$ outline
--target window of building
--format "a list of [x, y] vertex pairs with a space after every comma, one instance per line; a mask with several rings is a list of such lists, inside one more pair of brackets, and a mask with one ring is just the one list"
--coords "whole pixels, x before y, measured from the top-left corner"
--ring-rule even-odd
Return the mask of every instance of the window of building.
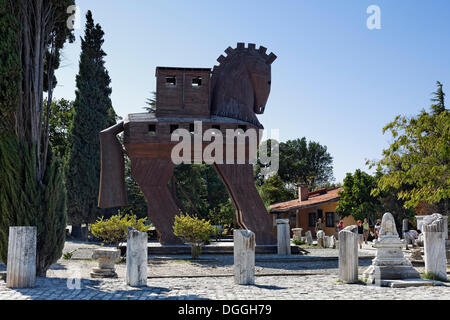
[[200, 87], [202, 84], [202, 78], [198, 76], [199, 77], [193, 77], [192, 80], [192, 86], [195, 87]]
[[170, 125], [170, 134], [171, 134], [180, 127], [177, 125]]
[[289, 224], [293, 227], [295, 227], [297, 223], [297, 218], [295, 217], [297, 217], [295, 213], [291, 213], [291, 215], [290, 213], [288, 217], [289, 221]]
[[326, 227], [335, 227], [335, 213], [333, 212], [326, 212]]
[[151, 123], [148, 127], [149, 134], [155, 135], [156, 133], [156, 125], [152, 124]]
[[168, 76], [170, 77], [166, 77], [166, 85], [171, 86], [176, 86], [176, 76]]
[[315, 212], [312, 212], [308, 213], [308, 226], [311, 227], [315, 227], [316, 219], [316, 217]]
[[320, 218], [322, 222], [324, 222], [323, 219], [324, 221], [323, 216], [323, 210], [319, 209], [317, 211], [317, 219], [318, 219]]

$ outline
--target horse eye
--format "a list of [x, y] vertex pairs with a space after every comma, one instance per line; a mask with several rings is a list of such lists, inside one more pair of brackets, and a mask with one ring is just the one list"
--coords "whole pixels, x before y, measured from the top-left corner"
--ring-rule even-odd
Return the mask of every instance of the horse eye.
[[271, 81], [268, 81], [268, 84], [271, 85]]

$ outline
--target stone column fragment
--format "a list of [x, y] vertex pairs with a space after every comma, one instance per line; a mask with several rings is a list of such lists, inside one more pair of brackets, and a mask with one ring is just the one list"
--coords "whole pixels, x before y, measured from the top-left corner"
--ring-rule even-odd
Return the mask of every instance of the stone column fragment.
[[300, 240], [302, 238], [302, 234], [303, 228], [294, 228], [292, 229], [293, 233], [293, 239], [296, 240], [296, 239]]
[[36, 227], [10, 227], [9, 230], [8, 246], [7, 269], [7, 277], [6, 286], [9, 288], [30, 288], [35, 286], [36, 278], [36, 245], [37, 231]]
[[311, 231], [306, 231], [305, 235], [306, 239], [306, 243], [309, 245], [312, 245], [313, 244], [313, 240]]
[[441, 217], [439, 217], [431, 223], [423, 225], [424, 239], [424, 252], [425, 268], [425, 272], [433, 274], [441, 280], [447, 280], [446, 263], [447, 265], [446, 256], [446, 252], [444, 230], [444, 219]]
[[246, 230], [234, 230], [233, 234], [234, 238], [234, 280], [236, 284], [247, 285], [254, 284], [255, 255], [255, 235], [252, 231]]
[[148, 253], [148, 237], [147, 233], [138, 231], [132, 228], [128, 228], [127, 237], [127, 246], [126, 269], [126, 281], [127, 285], [135, 287], [146, 286], [147, 284], [147, 275]]
[[289, 220], [287, 219], [278, 219], [276, 220], [277, 224], [277, 243], [278, 247], [277, 249], [278, 255], [290, 255], [291, 253], [290, 242], [290, 235]]
[[348, 230], [343, 230], [339, 232], [339, 278], [345, 283], [356, 283], [358, 280], [358, 235], [355, 233]]

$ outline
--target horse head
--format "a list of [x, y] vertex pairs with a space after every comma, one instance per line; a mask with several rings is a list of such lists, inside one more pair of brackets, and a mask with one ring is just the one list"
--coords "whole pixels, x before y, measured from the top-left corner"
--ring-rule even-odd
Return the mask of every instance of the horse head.
[[254, 44], [249, 43], [246, 49], [244, 43], [238, 43], [236, 50], [230, 47], [225, 50], [227, 57], [221, 55], [217, 60], [220, 64], [214, 67], [212, 74], [211, 89], [211, 113], [215, 115], [233, 118], [249, 122], [261, 127], [256, 115], [264, 113], [265, 107], [270, 93], [271, 83], [271, 64], [276, 59], [276, 55], [272, 53], [266, 54], [266, 48], [262, 46], [257, 50]]

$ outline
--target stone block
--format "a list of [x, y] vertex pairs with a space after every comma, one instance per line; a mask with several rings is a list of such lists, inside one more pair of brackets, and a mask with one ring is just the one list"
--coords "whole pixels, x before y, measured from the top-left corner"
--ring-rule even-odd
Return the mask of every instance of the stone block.
[[132, 228], [128, 228], [127, 235], [127, 248], [126, 271], [126, 281], [127, 285], [135, 287], [147, 286], [147, 274], [148, 252], [148, 236], [146, 232], [140, 232]]
[[292, 230], [293, 234], [293, 238], [294, 240], [299, 239], [303, 238], [302, 237], [302, 234], [303, 228], [293, 228]]
[[424, 244], [424, 250], [425, 272], [433, 274], [440, 280], [447, 281], [447, 274], [446, 267], [447, 263], [445, 243], [444, 228], [445, 221], [440, 214], [433, 214], [434, 220], [430, 219], [426, 219], [423, 224]]
[[255, 255], [255, 234], [248, 230], [234, 230], [233, 234], [234, 240], [234, 283], [242, 285], [247, 285], [254, 284]]
[[7, 270], [6, 288], [31, 288], [35, 286], [36, 280], [36, 251], [37, 231], [36, 227], [9, 227], [8, 247]]
[[345, 229], [339, 232], [339, 278], [345, 283], [356, 283], [358, 280], [358, 235], [353, 232]]
[[117, 275], [115, 271], [115, 264], [116, 260], [120, 257], [120, 250], [115, 248], [100, 248], [93, 251], [92, 259], [98, 259], [98, 268], [93, 268], [91, 274], [90, 274], [92, 278], [117, 278]]
[[306, 243], [309, 245], [312, 245], [313, 244], [313, 240], [311, 231], [306, 231], [305, 235], [306, 239]]
[[277, 224], [277, 248], [278, 255], [290, 255], [291, 253], [290, 242], [290, 233], [289, 220], [287, 219], [278, 219], [276, 220]]

